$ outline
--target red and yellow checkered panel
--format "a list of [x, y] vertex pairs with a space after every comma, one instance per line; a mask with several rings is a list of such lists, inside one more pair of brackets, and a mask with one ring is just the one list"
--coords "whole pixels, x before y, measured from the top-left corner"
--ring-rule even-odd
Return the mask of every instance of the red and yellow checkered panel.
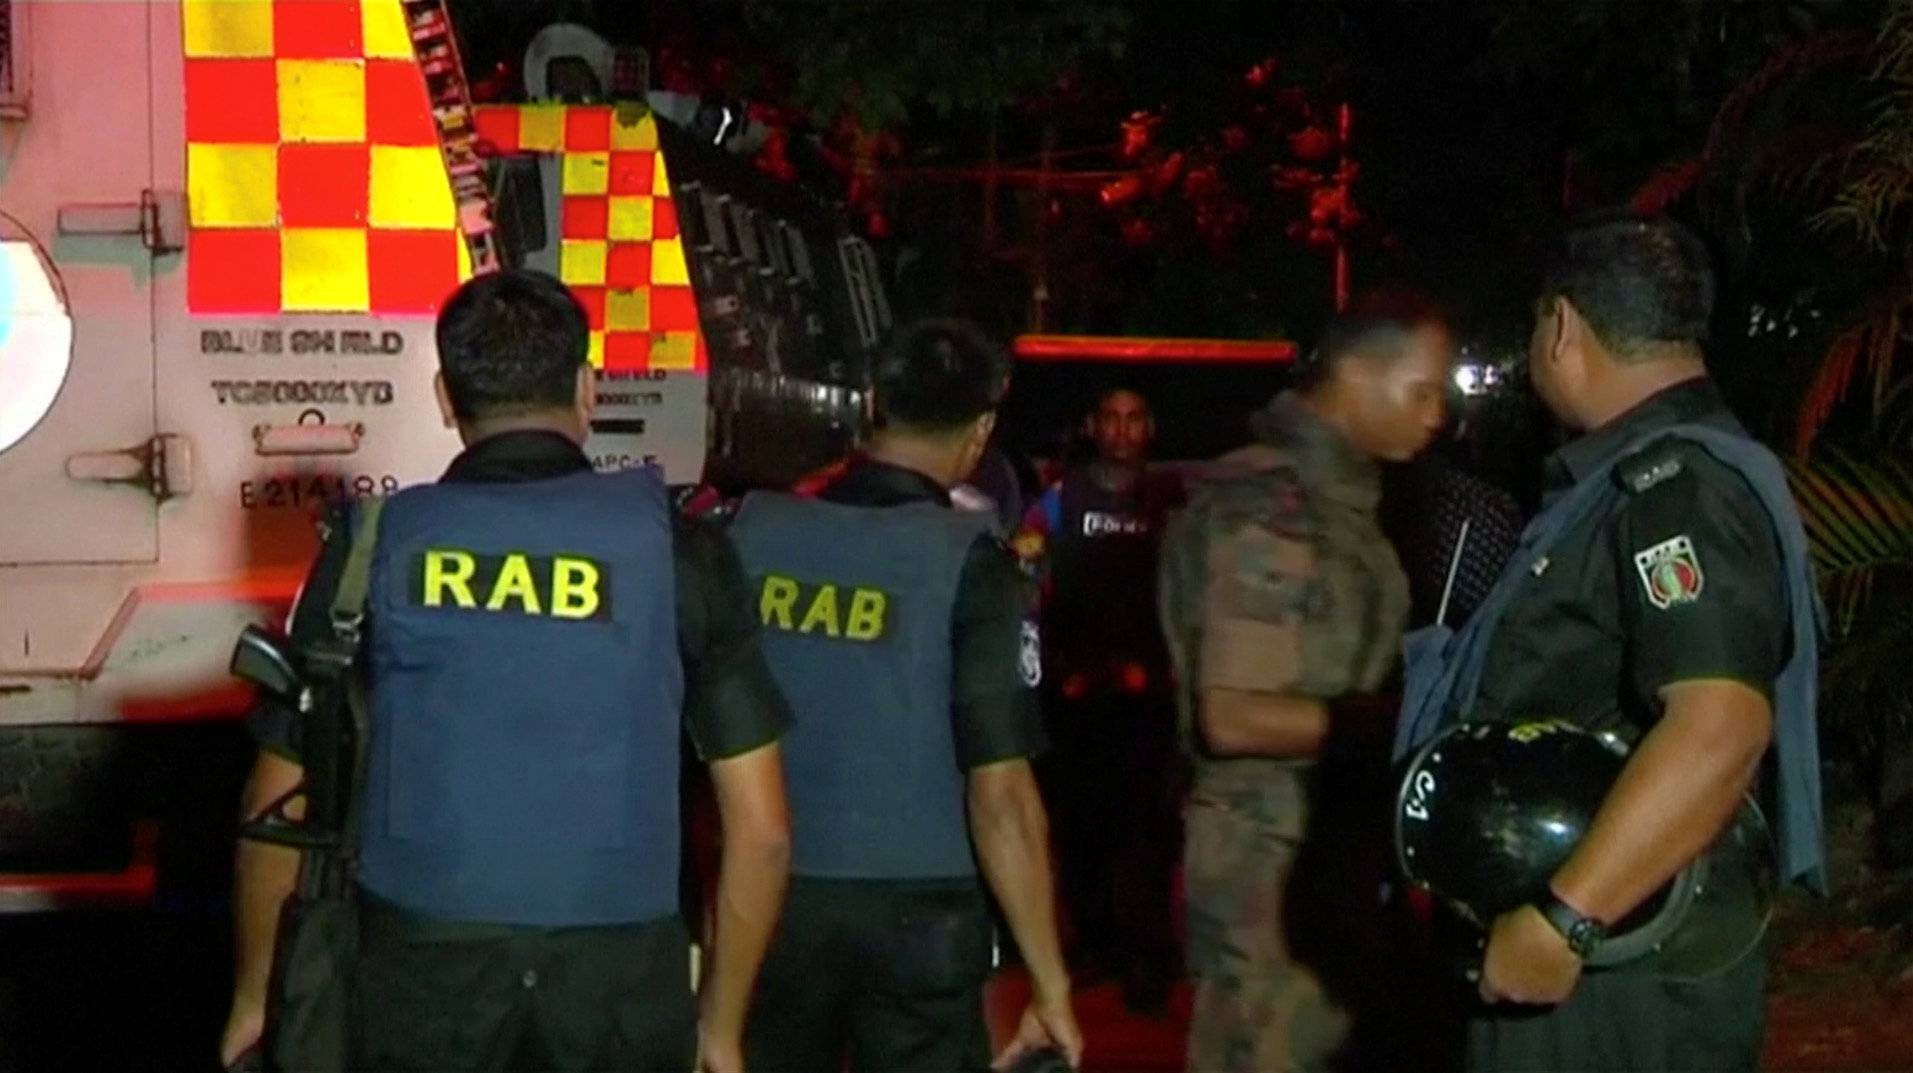
[[482, 107], [476, 111], [477, 136], [502, 153], [544, 153], [561, 155], [560, 275], [586, 308], [592, 327], [592, 363], [607, 372], [662, 370], [706, 371], [708, 360], [654, 119], [649, 114], [626, 122], [606, 106], [527, 105]]
[[469, 257], [457, 229], [451, 192], [399, 0], [182, 0], [189, 197], [188, 298], [192, 312], [216, 314], [307, 312], [431, 313], [469, 272]]

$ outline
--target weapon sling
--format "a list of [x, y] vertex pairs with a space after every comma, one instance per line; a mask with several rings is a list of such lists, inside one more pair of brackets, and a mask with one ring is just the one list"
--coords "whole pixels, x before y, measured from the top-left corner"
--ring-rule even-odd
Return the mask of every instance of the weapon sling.
[[361, 502], [354, 514], [348, 558], [329, 609], [330, 633], [303, 651], [307, 688], [302, 699], [305, 818], [295, 823], [284, 820], [279, 804], [257, 836], [303, 850], [298, 886], [282, 912], [275, 949], [264, 1048], [268, 1068], [283, 1073], [342, 1073], [347, 1068], [353, 975], [358, 953], [358, 912], [355, 874], [360, 810], [355, 799], [362, 780], [368, 721], [363, 682], [357, 663], [382, 499]]

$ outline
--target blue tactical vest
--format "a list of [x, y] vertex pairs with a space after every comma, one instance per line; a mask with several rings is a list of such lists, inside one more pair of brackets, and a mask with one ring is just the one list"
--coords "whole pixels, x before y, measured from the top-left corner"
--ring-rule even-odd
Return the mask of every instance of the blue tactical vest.
[[1479, 692], [1480, 680], [1497, 624], [1559, 542], [1623, 491], [1613, 476], [1617, 465], [1658, 439], [1673, 437], [1688, 440], [1743, 476], [1766, 509], [1778, 541], [1791, 612], [1792, 651], [1774, 689], [1773, 792], [1778, 804], [1777, 836], [1783, 877], [1825, 891], [1824, 827], [1816, 717], [1819, 643], [1823, 616], [1805, 536], [1784, 470], [1770, 452], [1747, 436], [1700, 424], [1683, 424], [1648, 432], [1602, 467], [1550, 501], [1528, 525], [1515, 552], [1481, 606], [1458, 633], [1438, 625], [1413, 632], [1406, 640], [1403, 710], [1397, 730], [1395, 757], [1399, 762], [1449, 724], [1467, 717]]
[[954, 740], [952, 619], [963, 565], [975, 540], [993, 528], [991, 518], [926, 502], [884, 508], [843, 505], [759, 492], [746, 498], [730, 533], [756, 590], [767, 660], [794, 713], [783, 746], [792, 818], [793, 874], [822, 878], [921, 879], [966, 877], [976, 874], [967, 823], [964, 773], [959, 768]]
[[634, 924], [678, 911], [680, 731], [683, 684], [676, 627], [672, 522], [664, 486], [649, 472], [581, 473], [531, 482], [442, 484], [406, 489], [388, 501], [378, 537], [368, 598], [369, 743], [362, 827], [361, 886], [404, 908], [446, 920], [544, 926]]

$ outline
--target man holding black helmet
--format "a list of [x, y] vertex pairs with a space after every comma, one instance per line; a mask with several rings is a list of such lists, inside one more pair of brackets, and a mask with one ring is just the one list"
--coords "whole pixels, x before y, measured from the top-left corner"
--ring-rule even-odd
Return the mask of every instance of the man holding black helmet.
[[1604, 937], [1713, 843], [1767, 767], [1765, 788], [1776, 792], [1782, 878], [1824, 883], [1814, 715], [1816, 608], [1804, 542], [1781, 469], [1735, 420], [1706, 374], [1701, 347], [1713, 309], [1713, 279], [1705, 251], [1691, 233], [1665, 220], [1610, 216], [1572, 229], [1548, 266], [1530, 346], [1531, 377], [1547, 408], [1581, 436], [1548, 459], [1548, 503], [1467, 630], [1411, 659], [1398, 755], [1404, 755], [1453, 722], [1555, 718], [1630, 744], [1629, 758], [1582, 838], [1536, 899], [1488, 922], [1479, 986], [1484, 1005], [1468, 1027], [1468, 1067], [1475, 1070], [1752, 1070], [1762, 1040], [1764, 963], [1757, 950], [1704, 981], [1673, 981], [1650, 955], [1623, 968], [1582, 973]]

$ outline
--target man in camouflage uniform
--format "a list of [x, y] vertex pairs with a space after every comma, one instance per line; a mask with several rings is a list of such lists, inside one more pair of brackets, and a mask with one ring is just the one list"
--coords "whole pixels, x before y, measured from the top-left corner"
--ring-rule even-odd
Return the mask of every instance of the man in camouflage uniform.
[[1187, 815], [1188, 958], [1197, 988], [1189, 1046], [1189, 1069], [1274, 1071], [1323, 1069], [1344, 1043], [1351, 1019], [1292, 950], [1301, 938], [1286, 892], [1310, 822], [1309, 776], [1333, 729], [1338, 741], [1345, 730], [1340, 701], [1383, 688], [1395, 667], [1409, 597], [1401, 568], [1378, 526], [1379, 460], [1404, 461], [1420, 451], [1441, 425], [1452, 346], [1437, 310], [1412, 295], [1369, 295], [1335, 319], [1297, 389], [1280, 395], [1254, 419], [1255, 444], [1224, 458], [1167, 531], [1162, 558], [1160, 608], [1180, 683], [1182, 739], [1195, 768]]

